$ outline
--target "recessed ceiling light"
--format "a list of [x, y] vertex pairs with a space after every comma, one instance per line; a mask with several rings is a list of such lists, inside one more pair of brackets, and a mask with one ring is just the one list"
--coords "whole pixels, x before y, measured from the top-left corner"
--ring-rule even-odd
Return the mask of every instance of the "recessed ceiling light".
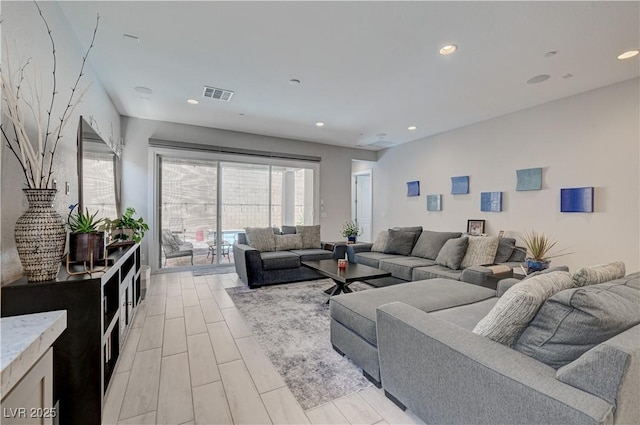
[[573, 76], [573, 74], [569, 73], [567, 73], [563, 75], [562, 74], [561, 78], [566, 79], [572, 78]]
[[146, 94], [152, 94], [153, 92], [150, 88], [142, 86], [138, 86], [133, 89], [139, 93]]
[[382, 138], [387, 136], [387, 134], [385, 133], [379, 133], [375, 135], [377, 136], [375, 137]]
[[189, 99], [186, 101], [190, 104], [194, 105], [199, 104], [199, 101], [194, 99]]
[[417, 127], [415, 126], [410, 126], [409, 125], [408, 130], [412, 131], [417, 129]]
[[314, 124], [318, 127], [322, 127], [326, 124], [323, 122], [318, 122]]
[[549, 79], [551, 77], [550, 76], [546, 74], [542, 74], [533, 77], [528, 80], [527, 79], [527, 84], [535, 84], [543, 82]]
[[640, 52], [640, 50], [630, 50], [619, 55], [617, 58], [621, 60], [628, 59], [637, 56]]
[[290, 79], [289, 82], [290, 85], [298, 85], [302, 82], [298, 79]]
[[550, 52], [546, 52], [544, 56], [546, 57], [550, 57], [554, 56], [559, 52], [555, 51], [548, 51]]
[[440, 54], [443, 55], [448, 55], [453, 53], [457, 50], [458, 46], [454, 44], [450, 44], [442, 47], [439, 51]]

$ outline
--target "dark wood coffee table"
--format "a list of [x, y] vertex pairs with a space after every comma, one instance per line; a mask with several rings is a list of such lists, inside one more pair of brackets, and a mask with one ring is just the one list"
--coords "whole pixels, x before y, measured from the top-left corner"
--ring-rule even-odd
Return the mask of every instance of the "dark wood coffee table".
[[314, 270], [323, 275], [332, 279], [337, 284], [325, 292], [331, 296], [339, 294], [340, 292], [347, 293], [354, 292], [348, 287], [352, 282], [391, 276], [392, 273], [364, 265], [355, 263], [348, 263], [346, 269], [338, 269], [337, 260], [333, 259], [326, 260], [304, 261], [302, 265]]

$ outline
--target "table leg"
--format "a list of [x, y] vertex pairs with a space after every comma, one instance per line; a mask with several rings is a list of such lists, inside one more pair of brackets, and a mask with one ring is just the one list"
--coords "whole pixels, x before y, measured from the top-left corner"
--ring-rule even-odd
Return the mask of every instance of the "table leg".
[[[329, 294], [329, 300], [327, 300], [326, 304], [329, 304], [330, 300], [331, 297], [340, 293], [341, 292], [345, 293], [352, 292], [354, 292], [350, 289], [344, 284], [340, 282], [334, 282], [336, 283], [332, 288], [328, 289], [332, 291]], [[323, 292], [327, 293], [329, 292], [325, 291]]]

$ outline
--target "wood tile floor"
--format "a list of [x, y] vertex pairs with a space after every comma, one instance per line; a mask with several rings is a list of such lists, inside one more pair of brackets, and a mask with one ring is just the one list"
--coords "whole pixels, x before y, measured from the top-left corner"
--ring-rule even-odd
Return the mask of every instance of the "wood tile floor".
[[301, 424], [423, 424], [410, 412], [403, 412], [385, 397], [382, 391], [373, 386], [304, 412], [283, 380], [252, 336], [251, 332], [224, 289], [242, 284], [235, 273], [194, 277], [191, 272], [152, 275], [146, 300], [140, 304], [124, 346], [105, 401], [103, 424]]

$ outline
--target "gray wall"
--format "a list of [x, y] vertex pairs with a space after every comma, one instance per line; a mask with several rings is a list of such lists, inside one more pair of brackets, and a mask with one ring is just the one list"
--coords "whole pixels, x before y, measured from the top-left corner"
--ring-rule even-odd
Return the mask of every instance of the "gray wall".
[[[81, 88], [93, 83], [69, 120], [57, 149], [53, 170], [59, 190], [55, 204], [56, 210], [65, 218], [68, 211], [68, 206], [78, 201], [78, 186], [76, 152], [76, 135], [80, 114], [95, 122], [98, 133], [106, 140], [120, 138], [120, 116], [91, 68], [86, 66]], [[8, 45], [8, 56], [2, 47], [3, 72], [5, 72], [6, 60], [10, 59], [12, 68], [16, 69], [31, 57], [31, 64], [27, 78], [32, 79], [33, 68], [38, 71], [44, 97], [49, 99], [53, 87], [51, 78], [52, 60], [52, 50], [46, 31], [33, 2], [2, 2], [2, 41]], [[22, 267], [18, 258], [13, 235], [16, 220], [27, 209], [26, 199], [21, 191], [25, 186], [24, 177], [16, 159], [8, 149], [3, 138], [2, 143], [1, 194], [0, 198], [1, 222], [0, 242], [1, 252], [0, 270], [2, 284], [15, 280], [22, 275]], [[86, 48], [81, 46], [80, 42], [70, 30], [66, 19], [55, 2], [39, 2], [40, 7], [49, 24], [56, 44], [58, 97], [54, 117], [60, 116], [79, 71], [81, 60]], [[92, 35], [87, 33], [82, 45], [87, 47]], [[70, 183], [70, 195], [64, 193], [65, 181]], [[2, 117], [3, 127], [9, 124], [3, 113]], [[30, 123], [27, 128], [32, 128], [36, 123]]]
[[[318, 217], [322, 228], [322, 239], [327, 240], [339, 240], [343, 239], [339, 232], [344, 221], [350, 219], [350, 182], [352, 159], [375, 160], [376, 153], [372, 151], [339, 147], [224, 130], [165, 122], [123, 117], [123, 132], [126, 144], [123, 157], [123, 207], [133, 206], [142, 217], [150, 217], [152, 212], [149, 197], [149, 153], [148, 140], [151, 138], [176, 141], [177, 146], [182, 142], [234, 147], [272, 152], [280, 152], [321, 157], [319, 177], [320, 199], [324, 201], [324, 212], [327, 217]], [[153, 238], [145, 238], [144, 253], [145, 261], [149, 254], [148, 244]], [[152, 229], [152, 235], [156, 233], [157, 229]]]
[[[486, 233], [496, 235], [501, 229], [514, 234], [534, 230], [555, 236], [560, 248], [569, 248], [574, 254], [552, 260], [553, 265], [568, 264], [573, 271], [582, 266], [624, 260], [629, 271], [637, 271], [640, 267], [639, 149], [640, 141], [640, 79], [634, 79], [486, 121], [383, 151], [374, 170], [374, 233], [391, 226], [422, 225], [427, 229], [466, 231], [467, 219], [486, 219]], [[560, 188], [595, 186], [595, 213], [560, 213]], [[539, 191], [515, 192], [517, 169], [543, 167], [543, 189]], [[480, 193], [484, 191], [503, 191], [503, 213], [480, 212]], [[470, 195], [451, 195], [451, 176], [470, 175]], [[427, 212], [425, 194], [443, 194], [443, 210], [438, 212]], [[406, 197], [406, 181], [420, 180], [421, 197]]]

